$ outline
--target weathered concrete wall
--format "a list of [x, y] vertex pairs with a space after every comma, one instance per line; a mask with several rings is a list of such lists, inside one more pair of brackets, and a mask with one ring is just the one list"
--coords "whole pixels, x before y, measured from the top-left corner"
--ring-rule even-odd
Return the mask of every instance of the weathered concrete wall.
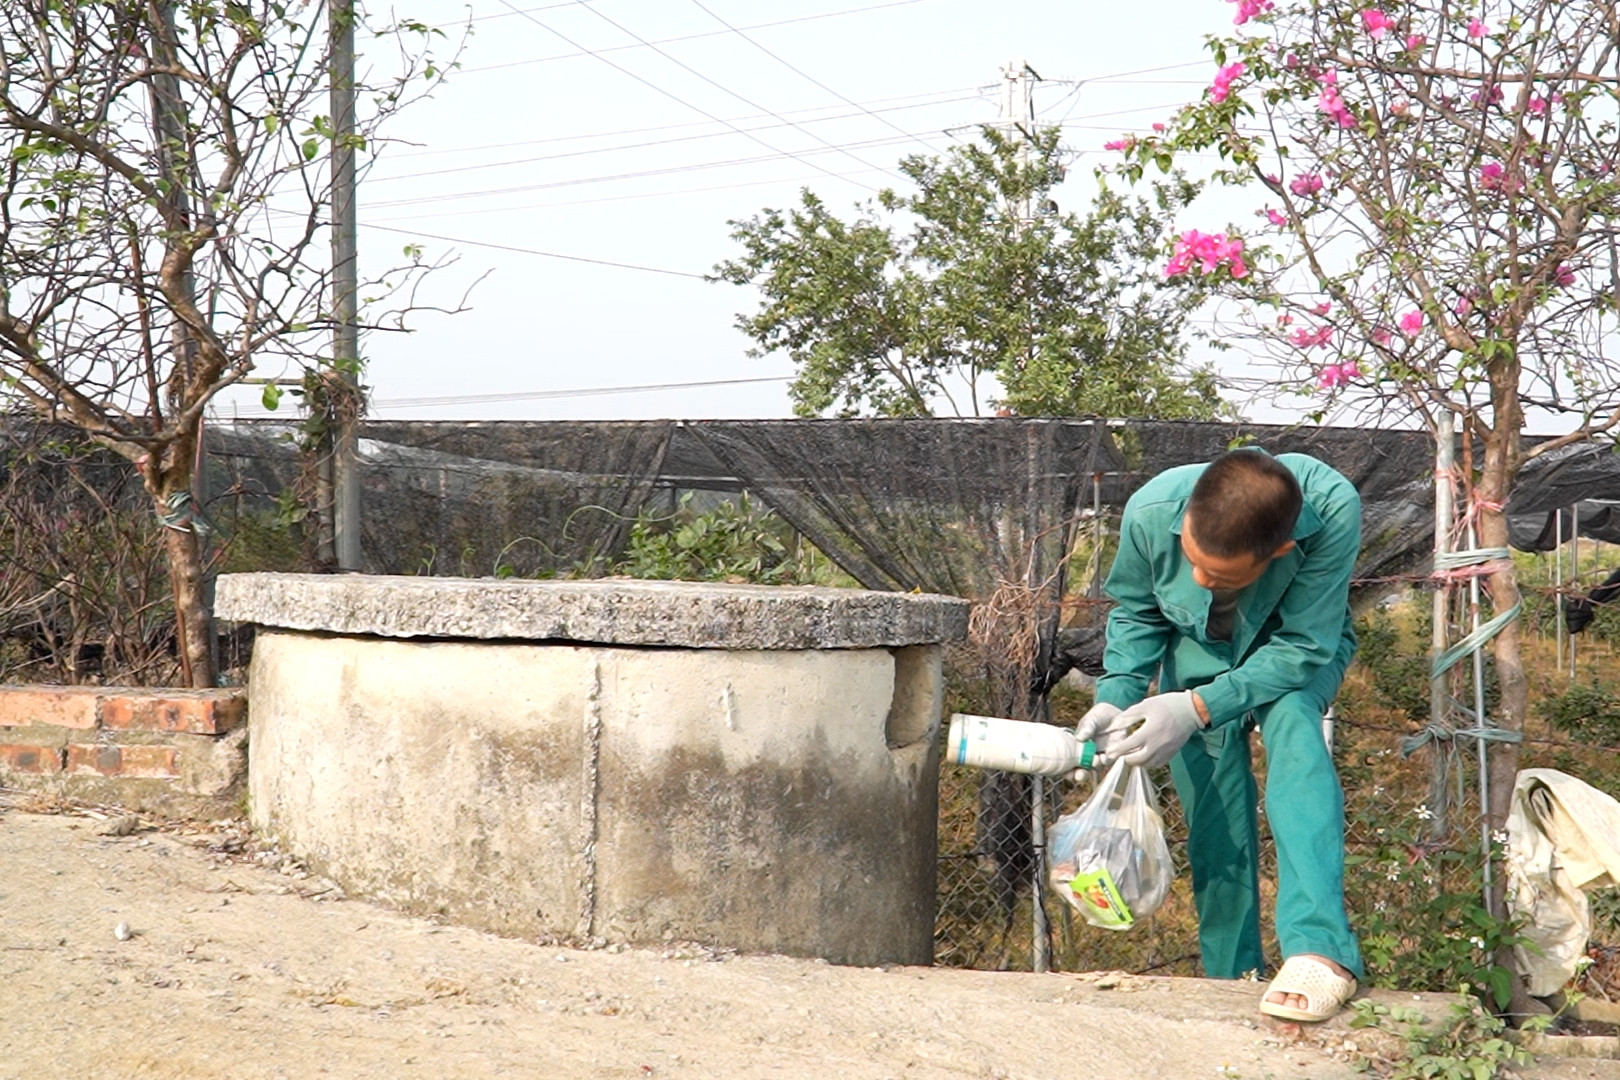
[[357, 893], [504, 933], [635, 942], [682, 939], [856, 963], [928, 963], [932, 950], [937, 769], [934, 743], [942, 692], [939, 646], [837, 650], [731, 650], [403, 641], [266, 630], [257, 638], [251, 670], [250, 803], [254, 823]]

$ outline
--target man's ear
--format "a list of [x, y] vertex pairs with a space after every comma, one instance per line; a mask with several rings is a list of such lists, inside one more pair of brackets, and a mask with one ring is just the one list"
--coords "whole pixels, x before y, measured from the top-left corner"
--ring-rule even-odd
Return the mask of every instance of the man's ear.
[[1273, 560], [1281, 557], [1285, 555], [1296, 547], [1294, 539], [1290, 539], [1277, 549], [1271, 557]]

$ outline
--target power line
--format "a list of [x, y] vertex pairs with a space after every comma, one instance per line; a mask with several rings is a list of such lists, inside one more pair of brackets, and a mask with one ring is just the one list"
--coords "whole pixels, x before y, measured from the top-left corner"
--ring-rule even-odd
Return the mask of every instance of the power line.
[[396, 408], [444, 405], [491, 403], [525, 400], [549, 400], [634, 393], [655, 392], [750, 384], [790, 382], [794, 376], [774, 376], [652, 384], [508, 392], [477, 395], [455, 395], [431, 397], [384, 399], [370, 402], [378, 408]]
[[[679, 196], [775, 185], [799, 184], [818, 179], [819, 174], [785, 178], [775, 178], [737, 183], [675, 189], [556, 202], [523, 204], [515, 206], [498, 206], [442, 213], [423, 214], [419, 212], [408, 217], [377, 219], [384, 222], [421, 220], [425, 216], [433, 219], [474, 216], [496, 213], [508, 214], [525, 211], [541, 210]], [[846, 177], [859, 175], [860, 169], [845, 173]], [[1096, 130], [1115, 130], [1109, 127]], [[869, 172], [882, 172], [874, 168]]]
[[[891, 0], [889, 2], [825, 13], [790, 18], [755, 24], [741, 28], [747, 30], [763, 29], [854, 14], [924, 2], [924, 0]], [[457, 75], [484, 72], [589, 56], [590, 52], [581, 51], [571, 53], [458, 69]], [[662, 45], [722, 36], [730, 31], [711, 31], [659, 39], [649, 44]], [[604, 53], [648, 47], [641, 43], [605, 47], [598, 51]], [[568, 2], [530, 10], [550, 10], [556, 7], [573, 7], [574, 1]], [[511, 13], [499, 13], [494, 15], [479, 17], [485, 19], [509, 17]]]
[[[368, 186], [385, 182], [508, 167], [601, 154], [633, 150], [727, 137], [733, 133], [728, 131], [707, 132], [628, 144], [619, 144], [516, 159], [512, 159], [388, 176], [368, 178]], [[820, 118], [806, 122], [816, 123], [858, 117], [861, 113], [847, 113], [832, 117]], [[797, 125], [785, 121], [778, 124], [770, 124], [751, 129], [755, 131]], [[970, 96], [927, 103], [931, 104], [948, 104], [971, 100]], [[888, 125], [909, 138], [923, 139], [891, 123]], [[917, 105], [893, 107], [894, 109], [917, 108]]]
[[[654, 133], [709, 126], [712, 121], [691, 121], [681, 123], [581, 134], [460, 147], [400, 151], [392, 155], [398, 159], [449, 154], [461, 154], [488, 150]], [[946, 98], [942, 95], [958, 94], [979, 88], [972, 86], [964, 86], [918, 94], [902, 95], [871, 99], [862, 104], [867, 106], [906, 101], [914, 104], [893, 106], [875, 111], [895, 111], [961, 102], [978, 98], [980, 94]], [[738, 123], [780, 116], [784, 117], [825, 111], [836, 106], [823, 105], [794, 110], [784, 110], [779, 114], [759, 113], [729, 118]], [[850, 118], [853, 114], [840, 114], [832, 117], [817, 117], [805, 119], [806, 124]], [[936, 101], [917, 101], [921, 98], [940, 98]], [[755, 130], [764, 130], [772, 125], [766, 125]]]
[[[417, 408], [439, 406], [500, 403], [517, 401], [570, 399], [597, 396], [686, 390], [752, 384], [792, 382], [795, 376], [772, 376], [653, 384], [625, 385], [461, 395], [451, 395], [371, 400], [367, 405], [379, 409]], [[285, 417], [284, 413], [255, 410], [246, 411], [233, 410], [236, 416], [252, 419]]]
[[[472, 191], [465, 191], [380, 201], [368, 205], [383, 208], [444, 202], [624, 180], [765, 163], [787, 156], [817, 168], [825, 174], [854, 183], [849, 174], [825, 169], [806, 158], [841, 151], [842, 147], [792, 152], [779, 151], [769, 154], [612, 174]], [[847, 144], [854, 149], [892, 145], [907, 141], [898, 137], [886, 137]], [[868, 171], [887, 171], [869, 164]]]
[[705, 281], [709, 280], [705, 275], [682, 271], [546, 251], [541, 250], [438, 235], [415, 230], [400, 229], [362, 221], [361, 227], [408, 236], [432, 239], [444, 242], [532, 255], [550, 258], [694, 279]]
[[526, 15], [531, 13], [575, 6], [574, 0], [565, 0], [565, 2], [547, 4], [542, 6], [509, 12], [499, 12], [491, 14], [469, 17], [467, 21], [469, 24], [511, 17], [513, 14]]
[[[731, 32], [766, 55], [813, 85], [885, 124], [894, 130], [905, 132], [891, 121], [866, 108], [793, 64], [752, 37], [741, 28], [735, 27], [699, 0], [689, 0], [697, 7]], [[933, 149], [933, 145], [925, 140], [918, 140]]]
[[[650, 47], [653, 51], [699, 79], [754, 108], [767, 111], [764, 106], [718, 82], [677, 58], [660, 47], [647, 41], [623, 24], [615, 20], [598, 9], [589, 6], [588, 0], [575, 0], [594, 15], [633, 39]], [[873, 167], [871, 163], [843, 148], [838, 148], [832, 143], [806, 128], [793, 124], [797, 129], [826, 146], [835, 149], [866, 167]], [[898, 179], [905, 179], [901, 175], [888, 170]], [[770, 114], [778, 119], [785, 119], [774, 112]]]
[[[593, 56], [617, 70], [659, 93], [696, 112], [714, 122], [722, 124], [777, 153], [786, 153], [745, 130], [693, 104], [607, 58], [592, 51]], [[530, 20], [576, 48], [584, 48], [579, 43], [530, 15]], [[804, 162], [834, 178], [844, 179], [835, 172], [812, 162]], [[869, 190], [876, 191], [871, 185], [853, 181], [849, 181]], [[504, 5], [511, 8], [510, 0], [500, 0]], [[790, 152], [789, 156], [799, 156]]]

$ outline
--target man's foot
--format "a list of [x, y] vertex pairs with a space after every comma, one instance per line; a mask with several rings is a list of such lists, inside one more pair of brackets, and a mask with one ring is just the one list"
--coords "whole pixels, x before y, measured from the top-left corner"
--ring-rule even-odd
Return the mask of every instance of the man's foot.
[[1286, 960], [1262, 1000], [1261, 1012], [1293, 1020], [1310, 1021], [1324, 1020], [1335, 1014], [1356, 991], [1356, 980], [1346, 968], [1329, 958], [1314, 954], [1301, 954]]

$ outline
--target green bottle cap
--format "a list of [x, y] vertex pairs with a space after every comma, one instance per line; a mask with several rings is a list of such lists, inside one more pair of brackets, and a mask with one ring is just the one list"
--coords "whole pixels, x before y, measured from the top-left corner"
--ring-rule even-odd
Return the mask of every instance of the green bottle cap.
[[1080, 743], [1078, 767], [1082, 769], [1091, 769], [1095, 758], [1095, 742], [1087, 740]]

